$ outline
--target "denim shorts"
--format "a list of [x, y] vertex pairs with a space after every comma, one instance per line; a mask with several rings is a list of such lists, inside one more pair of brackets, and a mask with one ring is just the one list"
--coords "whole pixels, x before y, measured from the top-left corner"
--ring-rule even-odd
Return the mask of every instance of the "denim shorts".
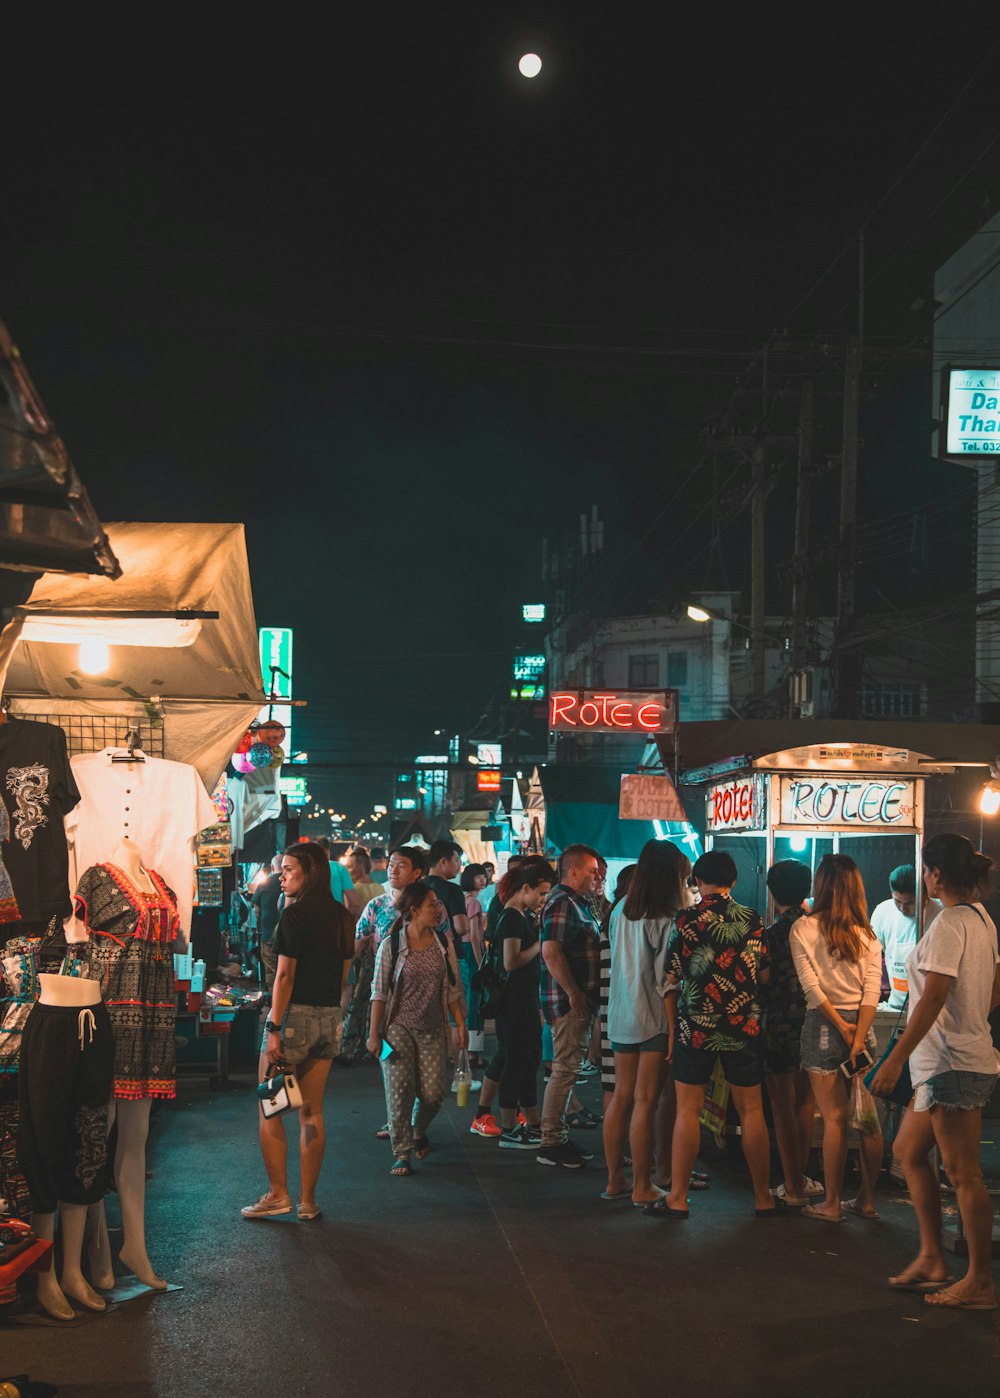
[[[314, 1006], [291, 1004], [287, 1010], [282, 1027], [283, 1063], [293, 1067], [308, 1058], [330, 1060], [339, 1055], [343, 1030], [342, 1013], [339, 1006]], [[261, 1053], [267, 1050], [267, 1033], [262, 1038]]]
[[[800, 1044], [801, 1069], [827, 1075], [835, 1074], [848, 1055], [851, 1047], [818, 1008], [808, 1008], [803, 1022]], [[865, 1044], [875, 1060], [878, 1058], [877, 1044], [873, 1030], [869, 1030]], [[857, 1023], [858, 1011], [840, 1010], [840, 1015], [847, 1023]]]
[[922, 1112], [937, 1107], [950, 1111], [982, 1109], [990, 1099], [997, 1082], [997, 1075], [955, 1070], [949, 1070], [936, 1075], [922, 1083], [916, 1088], [912, 1105], [914, 1111]]
[[653, 1036], [646, 1040], [638, 1043], [626, 1044], [612, 1042], [611, 1047], [614, 1052], [625, 1054], [636, 1054], [644, 1052], [659, 1052], [666, 1053], [668, 1045], [668, 1035], [664, 1033]]

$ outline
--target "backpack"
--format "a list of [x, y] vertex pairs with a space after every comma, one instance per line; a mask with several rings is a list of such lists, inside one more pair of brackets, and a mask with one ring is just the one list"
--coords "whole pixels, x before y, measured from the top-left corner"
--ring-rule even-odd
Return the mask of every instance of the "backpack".
[[482, 960], [471, 978], [471, 987], [483, 996], [479, 1012], [484, 1019], [495, 1018], [497, 1012], [501, 1007], [502, 999], [511, 975], [502, 966], [502, 944], [495, 937], [487, 943]]

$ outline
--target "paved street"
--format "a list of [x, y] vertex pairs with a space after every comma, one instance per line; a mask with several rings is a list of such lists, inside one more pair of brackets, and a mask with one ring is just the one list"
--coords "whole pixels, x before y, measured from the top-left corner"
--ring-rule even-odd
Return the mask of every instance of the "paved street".
[[[1, 1372], [22, 1371], [55, 1382], [70, 1397], [163, 1398], [204, 1394], [431, 1395], [546, 1395], [550, 1398], [611, 1398], [695, 1392], [702, 1398], [731, 1394], [984, 1394], [995, 1386], [1000, 1349], [1000, 1315], [930, 1313], [920, 1298], [888, 1293], [884, 1278], [904, 1261], [916, 1235], [912, 1210], [898, 1191], [882, 1196], [882, 1223], [756, 1222], [740, 1162], [711, 1162], [712, 1189], [692, 1198], [692, 1220], [682, 1225], [650, 1221], [628, 1205], [602, 1203], [600, 1156], [586, 1172], [555, 1172], [467, 1133], [471, 1114], [449, 1102], [432, 1135], [436, 1150], [411, 1179], [390, 1180], [388, 1147], [373, 1138], [383, 1110], [374, 1068], [333, 1071], [329, 1089], [330, 1149], [319, 1193], [325, 1216], [315, 1222], [241, 1220], [238, 1210], [262, 1189], [249, 1076], [224, 1093], [187, 1080], [177, 1103], [159, 1113], [150, 1149], [149, 1235], [153, 1261], [183, 1291], [122, 1304], [110, 1315], [68, 1328], [12, 1326], [0, 1331]], [[582, 1095], [594, 1106], [599, 1090], [590, 1084]]]

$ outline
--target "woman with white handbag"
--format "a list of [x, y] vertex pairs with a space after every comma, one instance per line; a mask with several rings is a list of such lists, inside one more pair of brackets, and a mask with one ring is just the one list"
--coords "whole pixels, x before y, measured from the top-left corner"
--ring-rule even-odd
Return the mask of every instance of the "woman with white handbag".
[[287, 1185], [287, 1140], [282, 1115], [299, 1105], [301, 1193], [297, 1216], [305, 1222], [320, 1215], [315, 1192], [325, 1147], [325, 1128], [322, 1112], [323, 1095], [332, 1061], [339, 1051], [344, 1003], [349, 996], [348, 977], [354, 949], [354, 930], [351, 915], [332, 895], [328, 859], [324, 850], [309, 841], [290, 846], [281, 857], [281, 883], [286, 902], [275, 935], [277, 966], [272, 995], [271, 1014], [266, 1023], [260, 1058], [261, 1080], [260, 1143], [270, 1187], [255, 1203], [240, 1210], [249, 1219], [289, 1214], [294, 1206]]

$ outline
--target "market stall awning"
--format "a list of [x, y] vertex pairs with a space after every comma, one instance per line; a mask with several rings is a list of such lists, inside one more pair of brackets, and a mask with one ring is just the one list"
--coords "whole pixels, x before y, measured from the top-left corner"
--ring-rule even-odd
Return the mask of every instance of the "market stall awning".
[[641, 820], [620, 820], [619, 813], [621, 773], [618, 768], [570, 764], [538, 767], [538, 774], [545, 800], [545, 844], [558, 853], [571, 844], [584, 843], [598, 850], [605, 859], [636, 859], [648, 840], [673, 837], [683, 828]]
[[36, 572], [97, 573], [114, 579], [122, 572], [105, 532], [50, 417], [32, 383], [23, 360], [0, 321], [0, 567]]
[[[887, 748], [906, 748], [939, 763], [991, 763], [1000, 753], [1000, 726], [875, 720], [732, 720], [681, 723], [679, 733], [679, 768], [686, 775], [724, 762], [736, 770], [774, 753], [821, 744], [851, 743]], [[664, 735], [656, 740], [667, 769], [674, 770], [673, 735]]]
[[[211, 791], [243, 732], [265, 702], [243, 525], [235, 524], [123, 523], [108, 525], [108, 535], [124, 572], [118, 578], [69, 576], [48, 572], [38, 579], [27, 602], [0, 635], [0, 684], [14, 714], [32, 713], [58, 721], [66, 714], [131, 716], [163, 724], [164, 757], [194, 765]], [[83, 666], [83, 647], [106, 646], [107, 668], [91, 674]]]

